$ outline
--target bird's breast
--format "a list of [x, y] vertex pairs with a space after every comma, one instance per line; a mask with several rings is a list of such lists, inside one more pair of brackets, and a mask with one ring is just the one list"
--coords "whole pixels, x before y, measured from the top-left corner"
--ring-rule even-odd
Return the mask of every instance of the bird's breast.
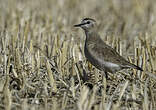
[[90, 63], [100, 70], [104, 70], [102, 68], [102, 66], [95, 56], [93, 55], [92, 54], [89, 50], [90, 46], [89, 48], [87, 44], [85, 44], [84, 51], [85, 56]]

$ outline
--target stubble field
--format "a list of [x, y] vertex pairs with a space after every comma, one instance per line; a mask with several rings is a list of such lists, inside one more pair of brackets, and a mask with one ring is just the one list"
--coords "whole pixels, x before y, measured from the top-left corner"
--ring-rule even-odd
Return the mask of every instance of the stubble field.
[[[156, 0], [98, 0], [40, 0], [0, 0], [0, 110], [80, 110], [156, 110], [156, 81], [153, 76], [146, 75], [146, 72], [156, 75]], [[89, 17], [95, 19], [98, 24], [98, 29], [102, 39], [109, 45], [116, 49], [120, 54], [131, 62], [143, 68], [144, 72], [137, 71], [132, 69], [120, 71], [115, 74], [109, 74], [107, 81], [103, 77], [100, 71], [98, 70], [88, 62], [87, 62], [83, 51], [85, 36], [84, 32], [80, 29], [74, 28], [73, 25], [79, 23], [84, 17]]]

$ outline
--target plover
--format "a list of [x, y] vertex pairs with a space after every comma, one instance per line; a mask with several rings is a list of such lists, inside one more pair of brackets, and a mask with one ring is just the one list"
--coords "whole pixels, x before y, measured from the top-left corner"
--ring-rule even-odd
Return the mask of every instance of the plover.
[[123, 69], [133, 68], [139, 70], [144, 71], [140, 67], [133, 64], [128, 61], [118, 53], [117, 53], [115, 49], [114, 49], [110, 46], [105, 43], [100, 37], [100, 36], [97, 31], [97, 25], [95, 20], [90, 18], [86, 18], [82, 20], [80, 24], [74, 25], [74, 27], [80, 27], [84, 30], [86, 37], [84, 49], [85, 56], [89, 62], [93, 65], [98, 69], [106, 73], [108, 72], [113, 73], [114, 73]]

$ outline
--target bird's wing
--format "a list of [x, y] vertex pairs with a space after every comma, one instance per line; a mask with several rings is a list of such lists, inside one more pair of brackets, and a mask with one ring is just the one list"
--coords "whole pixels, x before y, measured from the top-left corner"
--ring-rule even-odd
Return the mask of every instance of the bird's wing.
[[88, 45], [88, 50], [91, 56], [101, 62], [108, 62], [121, 65], [122, 67], [122, 65], [129, 66], [132, 64], [130, 63], [117, 53], [116, 50], [109, 46], [103, 42], [104, 43], [93, 43]]

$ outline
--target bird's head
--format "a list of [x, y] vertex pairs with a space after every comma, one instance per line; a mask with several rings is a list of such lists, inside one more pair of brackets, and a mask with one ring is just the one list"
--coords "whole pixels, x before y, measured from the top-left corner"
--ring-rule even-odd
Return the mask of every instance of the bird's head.
[[95, 28], [96, 22], [94, 19], [88, 18], [86, 18], [82, 20], [80, 24], [74, 25], [74, 27], [81, 27], [83, 30], [88, 31], [89, 31]]

